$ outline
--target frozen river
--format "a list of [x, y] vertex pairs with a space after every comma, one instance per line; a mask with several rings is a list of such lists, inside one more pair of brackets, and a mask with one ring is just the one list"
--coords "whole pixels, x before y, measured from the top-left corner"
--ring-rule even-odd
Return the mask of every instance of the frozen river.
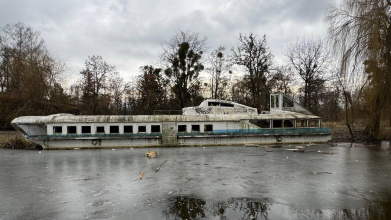
[[[286, 151], [287, 146], [280, 148], [269, 148], [267, 153], [263, 147], [215, 147], [95, 150], [42, 151], [0, 149], [0, 219], [178, 219], [391, 219], [391, 152], [388, 142], [378, 146], [372, 145], [350, 144], [322, 145], [308, 147], [305, 153]], [[148, 150], [156, 150], [159, 156], [155, 159], [144, 158], [144, 153]], [[167, 161], [158, 172], [154, 171], [163, 161]], [[318, 153], [319, 149], [333, 154]], [[144, 174], [142, 180], [138, 179], [143, 170]]]

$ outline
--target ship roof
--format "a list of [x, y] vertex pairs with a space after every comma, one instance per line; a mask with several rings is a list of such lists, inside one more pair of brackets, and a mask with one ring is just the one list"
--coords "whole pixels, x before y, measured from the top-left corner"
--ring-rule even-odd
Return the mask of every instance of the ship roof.
[[208, 114], [204, 115], [81, 115], [63, 114], [59, 114], [44, 116], [22, 116], [14, 119], [11, 123], [14, 124], [44, 124], [67, 123], [138, 123], [181, 122], [205, 122], [228, 121], [236, 121], [254, 119], [320, 119], [320, 117], [313, 115], [307, 115], [295, 112], [286, 111], [276, 114], [241, 115], [212, 115]]

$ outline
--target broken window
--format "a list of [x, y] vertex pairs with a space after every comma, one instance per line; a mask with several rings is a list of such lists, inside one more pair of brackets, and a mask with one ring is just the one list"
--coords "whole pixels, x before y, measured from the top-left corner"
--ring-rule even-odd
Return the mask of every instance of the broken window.
[[96, 129], [96, 133], [105, 133], [105, 127], [103, 126], [97, 126]]
[[255, 125], [261, 128], [270, 128], [270, 120], [249, 120], [250, 123]]
[[282, 128], [282, 120], [273, 120], [273, 128]]
[[272, 108], [279, 108], [279, 95], [271, 95], [271, 104]]
[[284, 128], [293, 128], [294, 126], [293, 120], [284, 120]]
[[184, 132], [182, 133], [187, 132], [187, 125], [178, 125], [178, 132]]
[[204, 132], [212, 132], [213, 130], [213, 125], [204, 125]]
[[319, 127], [319, 120], [317, 119], [312, 119], [308, 120], [308, 127]]
[[138, 132], [141, 133], [145, 133], [146, 131], [146, 126], [138, 126]]
[[307, 121], [304, 119], [299, 119], [297, 120], [296, 121], [296, 127], [298, 128], [307, 127]]
[[115, 133], [119, 133], [119, 126], [110, 126], [110, 133], [115, 134]]
[[77, 127], [75, 126], [67, 126], [67, 134], [76, 134], [77, 132]]
[[92, 133], [91, 132], [91, 126], [82, 126], [82, 134]]
[[192, 132], [200, 132], [200, 125], [192, 125]]
[[151, 133], [160, 133], [160, 125], [151, 125]]
[[208, 102], [208, 106], [219, 106], [219, 102]]
[[133, 133], [133, 126], [124, 126], [124, 133]]
[[62, 126], [53, 126], [53, 133], [56, 134], [62, 134]]

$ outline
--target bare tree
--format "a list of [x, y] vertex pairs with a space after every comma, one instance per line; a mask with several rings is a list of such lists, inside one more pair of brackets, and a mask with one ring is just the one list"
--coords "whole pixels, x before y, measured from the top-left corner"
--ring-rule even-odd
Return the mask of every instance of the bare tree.
[[294, 72], [300, 77], [304, 84], [301, 88], [303, 95], [302, 103], [304, 107], [311, 111], [317, 110], [319, 103], [319, 92], [324, 85], [326, 79], [325, 75], [328, 70], [329, 53], [323, 41], [319, 39], [320, 40], [305, 40], [305, 39], [289, 46], [286, 56], [288, 62]]
[[[370, 117], [365, 130], [370, 138], [378, 138], [380, 127], [380, 123], [383, 109], [390, 105], [391, 101], [391, 38], [391, 1], [387, 0], [344, 0], [341, 5], [330, 7], [328, 13], [327, 20], [329, 24], [329, 34], [332, 41], [335, 54], [340, 56], [342, 60], [341, 69], [341, 73], [349, 77], [354, 77], [359, 73], [367, 73], [370, 80], [369, 86], [371, 91], [367, 96], [367, 100], [370, 110]], [[358, 72], [364, 63], [364, 71]]]
[[94, 56], [88, 57], [88, 58], [85, 62], [85, 68], [80, 72], [82, 76], [83, 96], [83, 104], [89, 107], [88, 109], [90, 114], [97, 114], [101, 113], [103, 109], [98, 109], [99, 106], [104, 107], [101, 105], [105, 104], [105, 108], [107, 103], [110, 103], [109, 96], [105, 92], [109, 85], [108, 82], [110, 78], [118, 75], [115, 66], [109, 64], [100, 56]]
[[269, 96], [271, 88], [268, 84], [268, 80], [270, 71], [270, 68], [272, 64], [272, 56], [268, 49], [265, 35], [262, 39], [257, 39], [257, 36], [250, 32], [249, 36], [241, 34], [239, 36], [239, 44], [236, 48], [232, 48], [232, 62], [237, 65], [241, 66], [245, 68], [246, 74], [244, 78], [244, 86], [248, 87], [249, 91], [250, 91], [252, 96], [252, 100], [249, 104], [261, 110], [267, 109], [269, 102]]
[[293, 94], [292, 88], [291, 88], [294, 83], [294, 78], [292, 74], [293, 71], [292, 71], [291, 67], [285, 65], [281, 65], [274, 68], [274, 72], [271, 82], [272, 80], [273, 89], [274, 91], [278, 91], [286, 95], [288, 95], [292, 96]]
[[122, 112], [123, 108], [124, 98], [124, 94], [127, 90], [129, 86], [129, 83], [126, 83], [124, 79], [122, 77], [118, 76], [114, 76], [109, 79], [109, 90], [111, 94], [111, 101], [112, 99], [111, 107], [112, 113], [116, 114], [120, 114]]
[[65, 69], [64, 63], [50, 53], [46, 47], [44, 40], [41, 37], [39, 32], [35, 31], [30, 27], [22, 23], [10, 24], [0, 28], [0, 123], [8, 124], [11, 119], [20, 115], [28, 114], [32, 115], [39, 114], [41, 115], [63, 110], [68, 98], [61, 86], [60, 79]]
[[179, 31], [172, 37], [170, 41], [163, 45], [163, 52], [161, 56], [161, 60], [164, 66], [166, 66], [165, 74], [171, 81], [171, 90], [176, 96], [179, 102], [179, 104], [182, 108], [186, 106], [196, 99], [195, 95], [199, 94], [200, 84], [198, 78], [199, 74], [204, 68], [202, 56], [206, 49], [205, 43], [207, 38], [199, 38], [198, 33], [187, 31], [188, 32]]
[[207, 72], [211, 75], [210, 88], [211, 93], [211, 97], [215, 99], [220, 99], [225, 98], [224, 94], [225, 92], [225, 88], [227, 85], [229, 80], [232, 73], [232, 63], [230, 63], [228, 59], [224, 56], [225, 47], [220, 46], [209, 55], [208, 60], [209, 67], [205, 69], [207, 70]]

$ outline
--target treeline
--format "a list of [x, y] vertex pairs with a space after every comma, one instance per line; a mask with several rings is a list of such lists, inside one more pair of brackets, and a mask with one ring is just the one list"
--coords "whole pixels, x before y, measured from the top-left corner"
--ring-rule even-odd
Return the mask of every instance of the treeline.
[[[115, 66], [108, 63], [101, 56], [95, 55], [88, 57], [85, 61], [85, 66], [79, 73], [81, 78], [68, 88], [64, 87], [67, 79], [63, 77], [67, 66], [48, 51], [38, 32], [23, 24], [19, 23], [5, 26], [1, 29], [0, 42], [1, 60], [0, 83], [2, 106], [1, 111], [3, 125], [7, 125], [13, 118], [22, 115], [36, 115], [63, 112], [69, 112], [77, 114], [153, 114], [153, 109], [166, 110], [179, 110], [185, 107], [197, 105], [206, 98], [226, 99], [257, 107], [260, 111], [269, 109], [269, 96], [272, 91], [281, 91], [286, 94], [293, 96], [305, 106], [316, 114], [322, 114], [322, 106], [330, 102], [328, 93], [333, 92], [326, 83], [329, 72], [326, 62], [328, 55], [321, 40], [317, 41], [310, 40], [296, 43], [288, 49], [286, 65], [277, 66], [273, 60], [273, 56], [267, 45], [266, 36], [259, 37], [252, 33], [239, 35], [237, 46], [228, 50], [222, 46], [208, 52], [207, 39], [191, 31], [177, 31], [170, 40], [163, 45], [159, 66], [148, 65], [140, 67], [140, 74], [134, 82], [126, 82], [117, 71]], [[335, 116], [325, 111], [323, 115], [331, 120], [338, 120]], [[296, 79], [294, 73], [301, 78]], [[332, 100], [335, 106], [337, 100]]]
[[[223, 99], [230, 100], [255, 107], [260, 111], [269, 109], [269, 94], [274, 91], [279, 91], [292, 97], [313, 113], [322, 116], [325, 121], [344, 121], [354, 138], [358, 120], [365, 123], [367, 135], [377, 139], [382, 122], [391, 123], [389, 99], [391, 89], [389, 85], [391, 60], [386, 52], [391, 42], [387, 44], [391, 32], [387, 30], [378, 39], [370, 39], [373, 43], [355, 49], [355, 38], [361, 36], [355, 26], [347, 29], [341, 22], [346, 22], [350, 25], [348, 17], [343, 17], [343, 12], [358, 13], [351, 4], [345, 3], [339, 6], [331, 7], [327, 19], [329, 26], [331, 42], [320, 39], [301, 39], [287, 46], [286, 52], [283, 62], [276, 62], [268, 46], [266, 35], [260, 36], [253, 33], [238, 35], [236, 46], [228, 49], [222, 45], [217, 48], [207, 48], [207, 38], [191, 31], [177, 31], [162, 47], [158, 65], [147, 65], [140, 67], [140, 71], [135, 81], [127, 82], [120, 76], [115, 66], [106, 62], [102, 56], [92, 55], [85, 60], [85, 67], [79, 72], [80, 78], [70, 86], [65, 86], [67, 80], [64, 76], [66, 69], [66, 64], [49, 52], [38, 32], [21, 23], [4, 26], [0, 32], [0, 122], [3, 127], [7, 127], [13, 118], [23, 115], [43, 115], [62, 112], [78, 114], [154, 114], [153, 110], [179, 110], [184, 107], [197, 105], [206, 98]], [[382, 44], [384, 55], [379, 51], [369, 58], [374, 43]], [[388, 17], [391, 6], [385, 1], [378, 1], [387, 4], [387, 10], [381, 9]], [[376, 28], [367, 24], [366, 29]], [[389, 23], [383, 23], [390, 29]], [[340, 38], [350, 35], [345, 40]], [[380, 16], [376, 19], [386, 19]]]

